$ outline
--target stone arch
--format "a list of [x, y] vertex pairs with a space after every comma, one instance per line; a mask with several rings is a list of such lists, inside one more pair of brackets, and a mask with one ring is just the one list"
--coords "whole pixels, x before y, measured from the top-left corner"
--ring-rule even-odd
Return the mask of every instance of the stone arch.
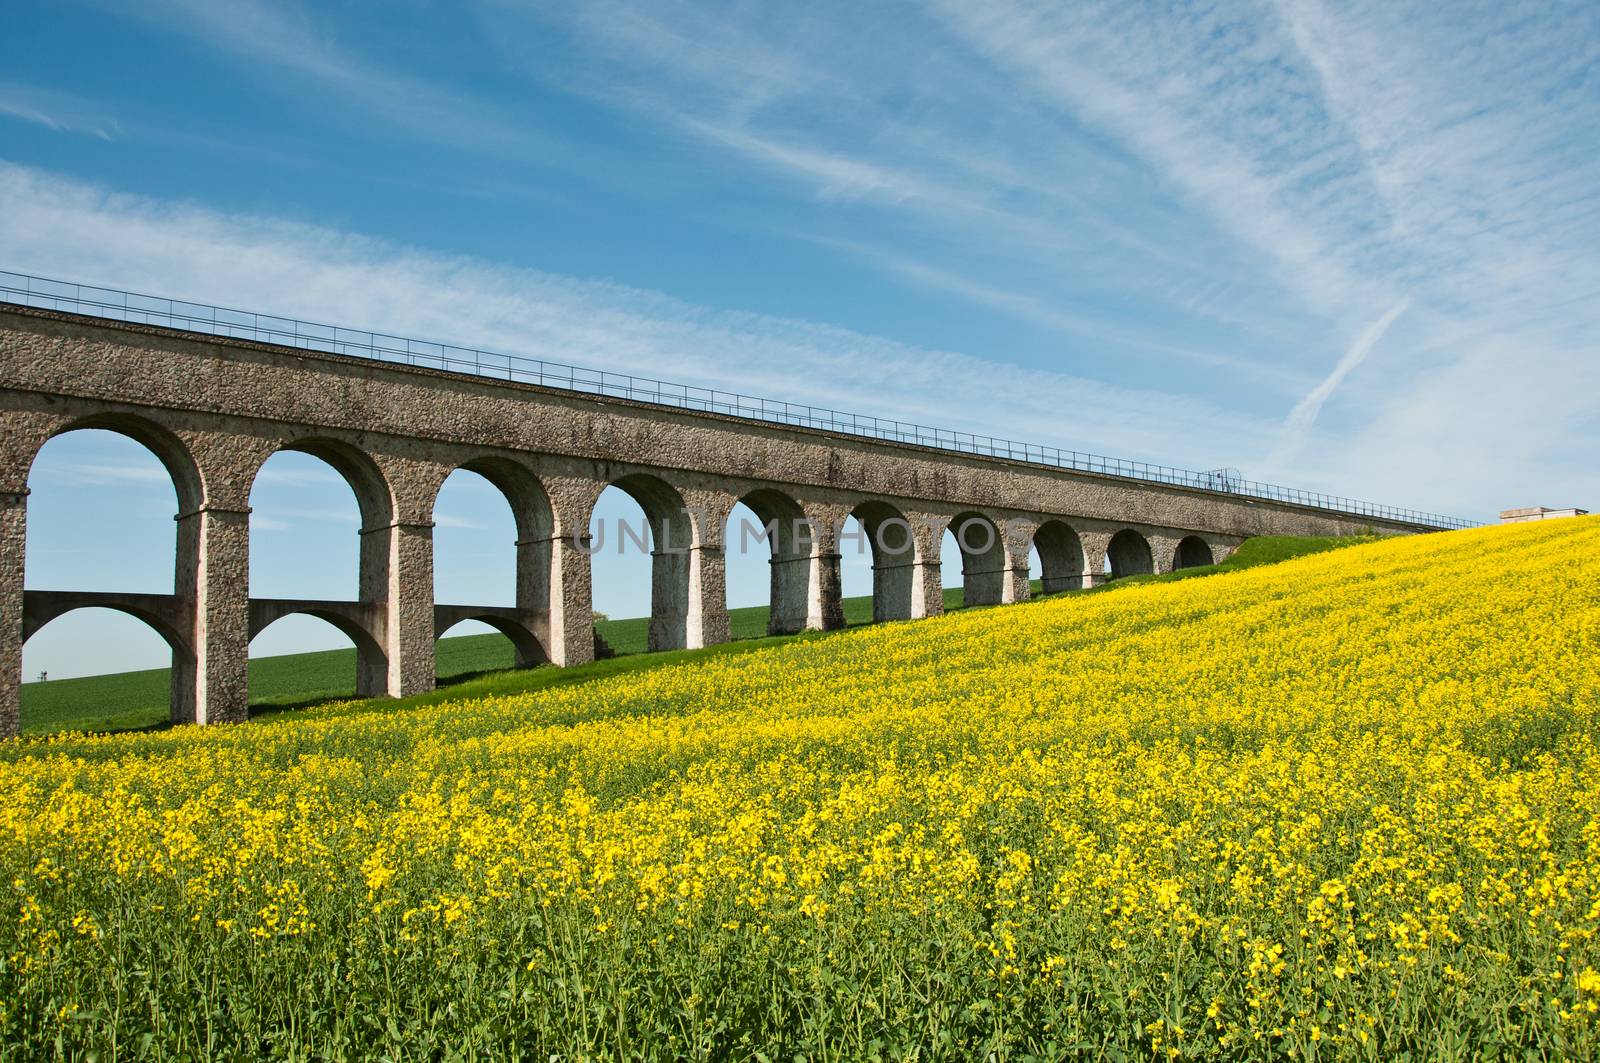
[[436, 609], [436, 642], [444, 637], [460, 623], [475, 622], [486, 625], [505, 637], [512, 646], [513, 654], [512, 667], [520, 669], [534, 667], [548, 662], [549, 658], [541, 634], [524, 620], [501, 611], [491, 610], [452, 609], [445, 607]]
[[163, 638], [175, 653], [189, 653], [191, 646], [183, 616], [168, 596], [87, 592], [43, 592], [26, 592], [22, 635], [25, 642], [54, 620], [81, 609], [100, 608], [121, 612], [143, 622]]
[[[365, 697], [407, 693], [391, 674], [391, 665], [397, 658], [397, 640], [393, 637], [401, 618], [394, 615], [390, 579], [395, 550], [395, 499], [390, 483], [376, 459], [358, 446], [341, 439], [316, 435], [288, 439], [261, 457], [245, 489], [252, 499], [264, 466], [278, 451], [314, 456], [337, 472], [354, 496], [359, 520], [355, 598], [280, 599], [261, 597], [259, 587], [251, 587], [247, 644], [273, 623], [287, 616], [304, 615], [320, 619], [346, 636], [355, 646], [357, 659], [356, 694]], [[427, 662], [427, 678], [431, 684], [432, 664]]]
[[504, 456], [492, 455], [470, 458], [454, 468], [478, 474], [495, 486], [505, 498], [513, 513], [519, 540], [540, 538], [547, 539], [553, 534], [554, 518], [551, 500], [535, 471], [521, 462]]
[[946, 533], [952, 535], [960, 552], [964, 606], [996, 605], [1002, 603], [1007, 571], [1007, 561], [1004, 538], [1001, 529], [994, 520], [977, 511], [965, 511], [953, 517], [947, 525]]
[[1201, 536], [1191, 535], [1183, 538], [1177, 545], [1174, 556], [1173, 568], [1176, 570], [1188, 568], [1208, 566], [1215, 563], [1210, 545]]
[[857, 505], [850, 513], [860, 525], [871, 551], [873, 575], [873, 619], [875, 623], [912, 618], [916, 590], [916, 567], [921, 559], [917, 540], [908, 520], [897, 508], [882, 500], [868, 500]]
[[73, 419], [53, 428], [28, 460], [30, 472], [44, 444], [57, 437], [79, 430], [105, 430], [124, 436], [144, 446], [162, 463], [171, 478], [179, 505], [179, 516], [199, 510], [205, 498], [205, 486], [198, 462], [191, 450], [174, 432], [159, 423], [141, 415], [117, 412], [97, 414]]
[[170, 649], [169, 698], [169, 718], [175, 723], [192, 722], [190, 710], [195, 671], [195, 653], [189, 636], [186, 612], [172, 596], [111, 593], [30, 591], [25, 594], [20, 646], [24, 646], [32, 637], [58, 618], [86, 609], [107, 609], [129, 616], [143, 623], [161, 637]]
[[1041, 593], [1048, 594], [1083, 587], [1086, 562], [1085, 548], [1077, 532], [1064, 521], [1051, 519], [1044, 522], [1034, 534], [1032, 545], [1038, 552], [1041, 570]]
[[1154, 564], [1152, 549], [1148, 540], [1138, 532], [1129, 528], [1124, 528], [1111, 537], [1106, 552], [1107, 575], [1112, 579], [1133, 575], [1154, 573]]
[[[54, 425], [39, 439], [28, 460], [25, 484], [31, 483], [38, 459], [51, 441], [78, 431], [109, 431], [137, 443], [150, 453], [166, 471], [175, 496], [178, 522], [174, 529], [171, 592], [181, 593], [189, 588], [198, 562], [199, 543], [190, 532], [193, 522], [186, 520], [203, 506], [205, 490], [199, 464], [191, 448], [171, 430], [147, 417], [122, 413], [105, 413], [70, 419]], [[22, 549], [27, 548], [25, 527]]]
[[[24, 563], [28, 539], [26, 509], [20, 504], [12, 510], [16, 556], [14, 574], [8, 574], [19, 597], [20, 626], [0, 641], [4, 648], [11, 680], [20, 681], [22, 649], [31, 636], [56, 618], [86, 608], [107, 608], [137, 619], [159, 634], [171, 650], [170, 698], [172, 719], [177, 722], [191, 715], [196, 675], [192, 598], [194, 577], [198, 567], [200, 543], [193, 533], [193, 516], [204, 506], [205, 483], [193, 449], [170, 428], [145, 416], [120, 411], [41, 421], [36, 431], [10, 441], [17, 449], [24, 493], [35, 476], [38, 459], [50, 441], [78, 431], [109, 431], [139, 444], [160, 463], [174, 492], [178, 522], [172, 527], [172, 580], [160, 594], [25, 590]], [[10, 696], [0, 697], [0, 735], [14, 729], [15, 692], [6, 692]]]
[[298, 605], [257, 600], [251, 602], [248, 636], [251, 641], [273, 624], [285, 617], [299, 615], [314, 617], [330, 625], [348, 638], [356, 650], [355, 692], [358, 697], [379, 697], [387, 693], [388, 657], [377, 618], [369, 607], [364, 608], [356, 603], [330, 603]]
[[[689, 644], [690, 582], [693, 549], [696, 544], [694, 525], [678, 489], [660, 477], [649, 473], [630, 473], [612, 480], [607, 486], [616, 487], [635, 501], [644, 512], [649, 531], [651, 557], [651, 606], [646, 648], [651, 651], [685, 648]], [[598, 552], [605, 547], [604, 541], [597, 541], [593, 547]], [[638, 544], [619, 541], [618, 546]]]
[[741, 551], [752, 541], [768, 543], [770, 551], [770, 577], [768, 633], [772, 635], [794, 633], [805, 629], [808, 617], [808, 596], [811, 574], [812, 538], [806, 516], [799, 502], [783, 492], [767, 487], [746, 493], [737, 501], [754, 513], [761, 526], [759, 540], [741, 525], [737, 541], [730, 546]]

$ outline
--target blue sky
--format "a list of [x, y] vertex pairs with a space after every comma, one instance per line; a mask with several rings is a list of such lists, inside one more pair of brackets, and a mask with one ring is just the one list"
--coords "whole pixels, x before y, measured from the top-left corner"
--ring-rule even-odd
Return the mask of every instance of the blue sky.
[[[289, 0], [147, 0], [133, 4], [15, 1], [0, 35], [0, 267], [479, 345], [1196, 468], [1238, 466], [1250, 477], [1486, 520], [1509, 504], [1600, 504], [1600, 140], [1600, 9], [1591, 3], [1045, 3], [813, 4], [422, 2], [304, 4]], [[117, 440], [83, 433], [52, 442], [34, 471], [28, 585], [169, 588], [172, 496], [149, 455]], [[325, 467], [284, 454], [258, 488], [252, 586], [265, 595], [354, 582], [354, 500]], [[499, 601], [509, 578], [509, 513], [484, 484], [460, 474], [439, 503], [440, 597]], [[82, 613], [60, 619], [29, 643], [25, 668], [62, 674], [161, 662], [159, 643], [131, 621]], [[643, 562], [608, 557], [596, 569], [596, 606], [615, 615], [644, 611]], [[256, 653], [339, 643], [331, 630], [290, 618], [257, 639]], [[762, 598], [765, 565], [734, 563], [733, 604]]]

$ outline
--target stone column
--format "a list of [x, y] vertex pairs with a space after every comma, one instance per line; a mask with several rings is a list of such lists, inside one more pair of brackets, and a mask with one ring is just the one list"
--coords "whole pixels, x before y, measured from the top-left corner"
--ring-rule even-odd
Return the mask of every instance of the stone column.
[[941, 543], [948, 521], [944, 518], [933, 514], [907, 512], [906, 517], [911, 524], [915, 548], [908, 575], [911, 585], [911, 619], [918, 619], [942, 615], [945, 611], [942, 578]]
[[172, 678], [172, 718], [175, 723], [203, 723], [244, 722], [248, 719], [249, 589], [249, 509], [202, 504], [197, 510], [177, 515], [177, 551], [176, 594], [188, 615], [187, 650], [174, 648]]
[[1029, 576], [1030, 554], [1033, 530], [1031, 526], [1015, 525], [1007, 523], [1000, 526], [1004, 555], [1005, 566], [1000, 600], [1002, 604], [1012, 604], [1030, 599], [1032, 592]]
[[726, 605], [726, 574], [724, 550], [721, 544], [707, 544], [692, 547], [689, 574], [689, 599], [686, 620], [686, 643], [689, 648], [697, 648], [725, 643], [730, 640], [730, 620]]
[[583, 476], [553, 475], [539, 477], [551, 509], [553, 536], [550, 543], [548, 643], [546, 649], [552, 664], [565, 668], [585, 664], [595, 659], [596, 641], [593, 618], [592, 577], [592, 539], [589, 533], [590, 518], [596, 501], [606, 485], [602, 480]]
[[1112, 532], [1089, 531], [1080, 533], [1085, 559], [1085, 571], [1083, 577], [1083, 587], [1087, 589], [1101, 585], [1107, 581], [1104, 568]]
[[767, 631], [768, 635], [781, 635], [799, 632], [808, 626], [809, 602], [812, 579], [813, 558], [808, 545], [799, 556], [787, 557], [773, 556], [770, 561], [770, 610]]
[[848, 513], [847, 507], [816, 504], [802, 506], [809, 531], [804, 545], [808, 566], [805, 599], [804, 627], [811, 630], [838, 630], [847, 626], [842, 601], [841, 555], [838, 536]]
[[0, 740], [18, 735], [20, 724], [20, 693], [22, 658], [23, 604], [27, 488], [0, 492]]
[[689, 648], [699, 648], [728, 642], [731, 634], [727, 603], [724, 539], [727, 522], [737, 499], [731, 492], [700, 489], [682, 491], [691, 539], [688, 560], [688, 599], [685, 612], [685, 645]]
[[383, 617], [375, 633], [385, 658], [362, 660], [358, 647], [358, 694], [403, 697], [434, 690], [436, 677], [433, 587], [432, 521], [411, 520], [361, 528], [361, 599]]
[[806, 627], [812, 630], [842, 630], [847, 623], [842, 602], [842, 577], [840, 569], [841, 556], [838, 549], [825, 552], [819, 551], [813, 555], [808, 585]]
[[552, 665], [570, 667], [588, 663], [595, 659], [595, 639], [592, 600], [591, 538], [585, 530], [576, 536], [560, 535], [550, 541], [551, 558], [548, 603], [549, 612], [547, 652]]
[[1235, 542], [1227, 542], [1214, 537], [1207, 537], [1212, 549], [1213, 562], [1219, 564], [1231, 557], [1237, 550], [1241, 543]]
[[672, 522], [662, 522], [657, 525], [656, 542], [664, 540], [676, 544], [670, 548], [658, 547], [652, 550], [651, 610], [647, 634], [647, 648], [649, 652], [682, 649], [688, 646], [690, 568], [692, 561], [692, 547], [681, 544]]
[[1156, 533], [1149, 536], [1148, 540], [1151, 551], [1153, 573], [1158, 574], [1170, 573], [1175, 570], [1176, 554], [1182, 536]]
[[[547, 533], [533, 538], [520, 538], [516, 540], [515, 605], [517, 609], [545, 615], [546, 628], [540, 635], [541, 648], [553, 663], [548, 612], [551, 604], [553, 535]], [[531, 667], [541, 662], [530, 657], [517, 645], [513, 667], [520, 668]]]

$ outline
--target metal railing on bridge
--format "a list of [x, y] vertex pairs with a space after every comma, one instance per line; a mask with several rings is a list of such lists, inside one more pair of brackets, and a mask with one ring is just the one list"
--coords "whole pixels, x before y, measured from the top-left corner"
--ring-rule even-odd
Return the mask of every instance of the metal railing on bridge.
[[1381, 520], [1442, 529], [1470, 528], [1477, 522], [1243, 479], [1235, 470], [1195, 471], [959, 431], [607, 371], [543, 359], [513, 355], [34, 276], [0, 270], [0, 302], [284, 345], [303, 349], [439, 369], [516, 382], [982, 456], [1299, 505]]

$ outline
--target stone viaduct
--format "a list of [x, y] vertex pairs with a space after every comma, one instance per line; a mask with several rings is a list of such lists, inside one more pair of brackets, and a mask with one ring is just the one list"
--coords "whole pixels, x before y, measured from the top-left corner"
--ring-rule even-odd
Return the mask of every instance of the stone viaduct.
[[[580, 665], [594, 655], [588, 539], [591, 513], [602, 490], [614, 485], [635, 498], [649, 518], [654, 546], [650, 648], [704, 647], [729, 639], [723, 548], [728, 516], [739, 501], [779, 529], [771, 539], [771, 632], [842, 627], [839, 530], [852, 514], [872, 534], [875, 620], [913, 619], [942, 612], [940, 542], [953, 521], [988, 528], [962, 556], [967, 603], [1007, 604], [1029, 597], [1029, 548], [1038, 549], [1046, 591], [1081, 586], [1103, 576], [1213, 563], [1250, 535], [1419, 531], [1422, 526], [1312, 507], [885, 441], [198, 333], [0, 303], [0, 735], [16, 734], [22, 645], [37, 629], [68, 610], [96, 606], [123, 610], [150, 623], [172, 647], [172, 719], [205, 723], [245, 720], [248, 702], [246, 663], [251, 637], [279, 617], [298, 612], [322, 616], [357, 644], [359, 694], [405, 696], [433, 688], [435, 638], [461, 619], [480, 619], [510, 636], [520, 664]], [[40, 446], [61, 432], [109, 428], [148, 446], [170, 472], [179, 499], [174, 593], [124, 594], [23, 589], [28, 473]], [[248, 589], [249, 499], [257, 469], [279, 449], [322, 457], [350, 483], [361, 509], [359, 598], [348, 601], [252, 599]], [[433, 501], [447, 475], [461, 467], [480, 473], [506, 495], [517, 523], [515, 606], [484, 607], [433, 602]]]

